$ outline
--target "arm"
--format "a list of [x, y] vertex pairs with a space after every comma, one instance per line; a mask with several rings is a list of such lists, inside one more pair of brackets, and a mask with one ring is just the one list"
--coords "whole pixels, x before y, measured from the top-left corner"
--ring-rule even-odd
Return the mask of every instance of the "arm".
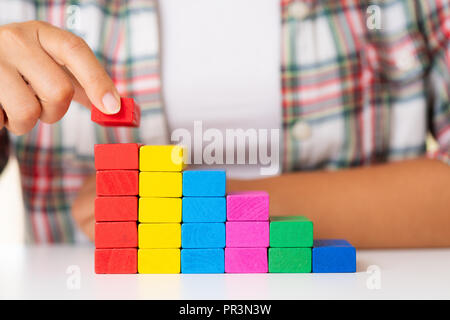
[[429, 247], [450, 246], [450, 167], [436, 160], [418, 159], [403, 162], [332, 172], [289, 173], [277, 177], [246, 181], [229, 180], [228, 185], [229, 191], [259, 189], [268, 191], [271, 197], [271, 215], [305, 215], [314, 221], [316, 238], [347, 238], [358, 247]]

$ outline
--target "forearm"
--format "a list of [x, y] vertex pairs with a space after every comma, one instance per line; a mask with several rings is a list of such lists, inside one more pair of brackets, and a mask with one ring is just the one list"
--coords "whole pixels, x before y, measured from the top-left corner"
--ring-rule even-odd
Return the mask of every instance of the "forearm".
[[305, 215], [314, 221], [316, 238], [346, 238], [359, 247], [427, 247], [450, 246], [450, 167], [435, 160], [418, 159], [403, 162], [332, 172], [325, 172], [291, 173], [271, 178], [247, 181], [229, 180], [228, 191], [258, 189], [268, 191], [271, 197], [271, 215]]

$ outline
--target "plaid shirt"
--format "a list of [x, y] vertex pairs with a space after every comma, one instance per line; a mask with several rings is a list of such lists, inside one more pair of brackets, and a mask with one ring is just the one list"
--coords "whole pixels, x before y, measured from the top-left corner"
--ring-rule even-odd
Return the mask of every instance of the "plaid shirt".
[[[425, 154], [427, 132], [432, 132], [441, 147], [435, 155], [448, 161], [450, 150], [450, 5], [448, 0], [403, 0], [369, 1], [345, 0], [298, 1], [282, 0], [281, 62], [283, 123], [283, 171], [343, 168], [416, 157]], [[143, 109], [141, 129], [115, 128], [103, 128], [90, 122], [89, 111], [74, 103], [62, 121], [53, 125], [38, 123], [32, 132], [22, 137], [11, 136], [14, 152], [19, 160], [29, 225], [28, 240], [35, 242], [74, 242], [74, 228], [70, 213], [70, 206], [85, 176], [93, 172], [93, 144], [98, 143], [138, 141], [147, 144], [168, 143], [167, 130], [160, 97], [159, 54], [156, 5], [153, 0], [113, 1], [62, 1], [5, 0], [0, 2], [0, 24], [35, 19], [44, 20], [82, 36], [89, 44], [114, 80], [121, 94], [135, 97]], [[77, 26], [70, 25], [74, 13], [78, 14], [79, 22]], [[378, 30], [376, 18], [381, 18]]]
[[[321, 168], [340, 168], [415, 157], [424, 154], [427, 131], [432, 131], [441, 148], [438, 154], [447, 161], [450, 149], [450, 3], [446, 0], [386, 0], [372, 1], [350, 0], [323, 0], [319, 1], [282, 1], [282, 71], [284, 147], [284, 170], [301, 170]], [[372, 27], [373, 18], [380, 18], [380, 29]], [[372, 16], [374, 10], [379, 10], [379, 16]]]

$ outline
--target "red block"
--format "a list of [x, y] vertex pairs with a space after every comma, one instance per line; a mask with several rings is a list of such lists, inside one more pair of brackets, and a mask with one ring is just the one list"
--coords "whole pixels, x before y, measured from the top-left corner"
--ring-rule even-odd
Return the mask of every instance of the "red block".
[[130, 98], [121, 97], [121, 107], [120, 111], [116, 114], [110, 115], [104, 114], [93, 105], [91, 109], [91, 120], [95, 122], [104, 126], [119, 126], [138, 127], [140, 124], [140, 109], [138, 105], [134, 102], [134, 99]]
[[95, 248], [133, 248], [138, 246], [138, 239], [137, 222], [96, 222], [95, 227]]
[[124, 249], [95, 249], [95, 273], [100, 274], [128, 274], [137, 273], [137, 248], [126, 248]]
[[94, 146], [95, 164], [96, 170], [139, 170], [139, 144], [133, 143], [125, 143], [121, 144], [98, 144]]
[[139, 171], [125, 170], [106, 170], [104, 171], [97, 171], [96, 176], [96, 189], [97, 195], [102, 196], [133, 196], [138, 195], [139, 191]]
[[97, 197], [95, 201], [95, 220], [99, 222], [114, 221], [137, 221], [138, 215], [138, 198], [135, 196], [122, 196], [118, 197]]

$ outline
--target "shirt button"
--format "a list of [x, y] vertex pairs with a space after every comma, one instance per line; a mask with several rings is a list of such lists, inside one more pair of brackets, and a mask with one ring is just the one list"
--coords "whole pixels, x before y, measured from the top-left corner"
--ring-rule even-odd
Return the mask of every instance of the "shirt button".
[[293, 135], [295, 139], [300, 141], [308, 139], [311, 135], [311, 128], [309, 124], [307, 122], [303, 121], [297, 121], [293, 127], [292, 130], [292, 135]]
[[308, 15], [309, 11], [309, 6], [306, 4], [302, 2], [296, 2], [292, 3], [289, 9], [289, 12], [291, 16], [297, 19], [302, 19]]

